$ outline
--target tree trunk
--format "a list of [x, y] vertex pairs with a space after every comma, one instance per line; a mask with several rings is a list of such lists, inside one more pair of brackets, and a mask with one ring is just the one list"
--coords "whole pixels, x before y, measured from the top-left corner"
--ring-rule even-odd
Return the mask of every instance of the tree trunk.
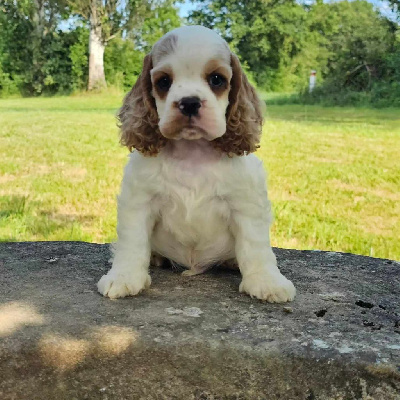
[[88, 90], [98, 89], [101, 88], [106, 87], [106, 83], [104, 69], [104, 58], [105, 44], [102, 40], [102, 32], [101, 25], [97, 21], [96, 15], [91, 15], [90, 22], [89, 50], [89, 69]]

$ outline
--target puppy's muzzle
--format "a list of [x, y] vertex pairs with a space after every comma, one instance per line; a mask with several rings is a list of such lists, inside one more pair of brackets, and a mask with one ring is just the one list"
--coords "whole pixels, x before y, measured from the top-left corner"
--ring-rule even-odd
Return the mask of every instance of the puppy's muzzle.
[[178, 107], [182, 114], [189, 117], [196, 116], [198, 115], [199, 110], [201, 106], [201, 102], [199, 98], [195, 96], [191, 96], [193, 97], [184, 97], [179, 101], [178, 106]]

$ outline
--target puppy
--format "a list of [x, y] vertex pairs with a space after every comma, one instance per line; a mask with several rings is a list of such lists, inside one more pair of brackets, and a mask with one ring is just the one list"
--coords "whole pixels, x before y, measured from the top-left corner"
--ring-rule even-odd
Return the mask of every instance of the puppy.
[[121, 193], [118, 200], [118, 238], [111, 270], [98, 281], [98, 291], [109, 298], [118, 298], [137, 294], [150, 286], [149, 264], [151, 256], [164, 257], [188, 269], [185, 274], [193, 275], [203, 272], [211, 266], [234, 260], [241, 272], [242, 278], [239, 290], [259, 299], [271, 302], [287, 302], [293, 299], [296, 291], [294, 285], [280, 273], [270, 243], [271, 206], [267, 196], [266, 177], [261, 161], [253, 153], [258, 147], [262, 126], [262, 116], [259, 98], [242, 71], [238, 58], [230, 51], [226, 42], [215, 32], [200, 26], [189, 26], [173, 30], [158, 41], [144, 60], [142, 73], [125, 99], [119, 114], [122, 144], [133, 150], [124, 172]]

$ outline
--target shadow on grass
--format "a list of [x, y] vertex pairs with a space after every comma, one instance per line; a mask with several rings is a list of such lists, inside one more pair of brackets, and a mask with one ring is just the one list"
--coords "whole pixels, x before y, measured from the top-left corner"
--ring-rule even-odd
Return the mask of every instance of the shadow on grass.
[[30, 202], [27, 196], [0, 196], [0, 227], [2, 234], [0, 238], [0, 242], [11, 241], [20, 241], [27, 237], [36, 239], [47, 240], [55, 235], [62, 240], [89, 240], [90, 236], [82, 230], [84, 225], [97, 219], [95, 215], [86, 215], [58, 213], [55, 210], [47, 209], [43, 203], [36, 201]]
[[6, 218], [12, 216], [22, 216], [24, 213], [26, 208], [28, 196], [19, 196], [14, 195], [10, 196], [0, 196], [0, 218]]
[[51, 210], [45, 210], [39, 212], [40, 217], [42, 217], [51, 220], [55, 222], [64, 223], [80, 223], [91, 222], [95, 220], [97, 216], [93, 215], [80, 215], [61, 213], [57, 213]]

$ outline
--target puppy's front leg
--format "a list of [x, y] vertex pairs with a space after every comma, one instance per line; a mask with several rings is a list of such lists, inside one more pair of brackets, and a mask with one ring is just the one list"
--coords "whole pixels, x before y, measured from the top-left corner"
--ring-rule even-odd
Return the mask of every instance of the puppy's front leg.
[[148, 269], [149, 269], [151, 252], [150, 245], [150, 237], [154, 224], [154, 219], [151, 212], [150, 201], [143, 201], [142, 197], [139, 202], [124, 193], [124, 188], [119, 199], [118, 210], [118, 240], [115, 246], [115, 254], [111, 270], [101, 278], [97, 285], [100, 293], [111, 298], [118, 298], [138, 294], [144, 289], [150, 286], [151, 280]]
[[270, 215], [269, 204], [265, 192], [264, 207], [260, 207], [260, 204], [249, 204], [241, 210], [236, 210], [233, 214], [233, 233], [235, 237], [235, 250], [238, 263], [242, 276], [242, 281], [240, 285], [239, 290], [259, 299], [274, 303], [291, 301], [295, 297], [296, 291], [293, 283], [283, 276], [278, 269], [275, 256], [270, 245], [269, 235]]

